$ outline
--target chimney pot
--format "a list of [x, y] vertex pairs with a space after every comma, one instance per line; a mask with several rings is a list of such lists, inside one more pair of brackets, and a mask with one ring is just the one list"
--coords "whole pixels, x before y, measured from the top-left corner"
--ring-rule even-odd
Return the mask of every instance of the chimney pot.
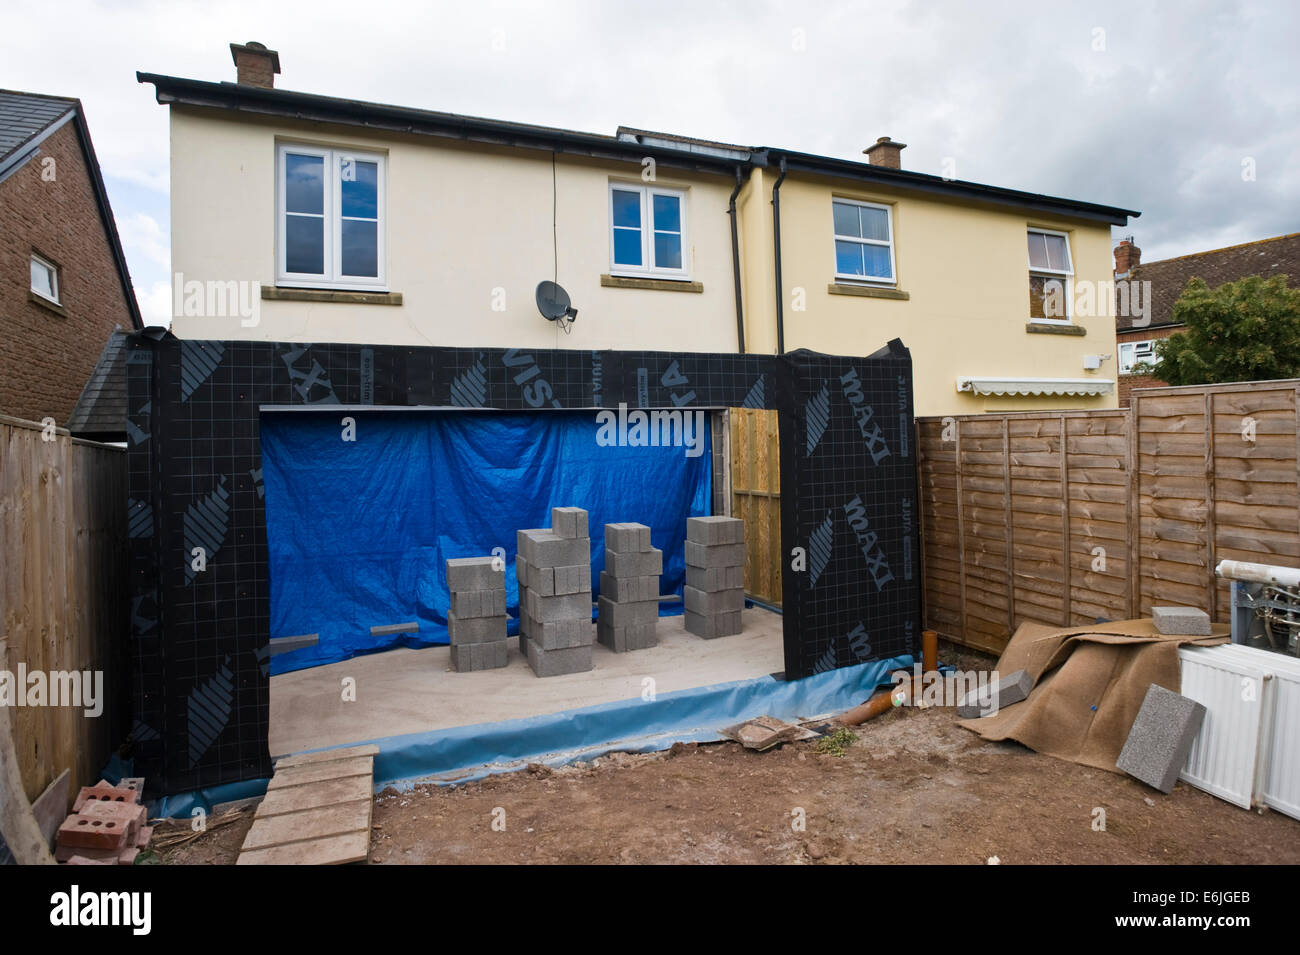
[[250, 41], [245, 44], [230, 43], [232, 58], [237, 69], [237, 84], [270, 89], [274, 87], [274, 75], [281, 72], [277, 51], [269, 50], [262, 42]]
[[1114, 250], [1115, 268], [1115, 277], [1120, 278], [1126, 277], [1140, 265], [1141, 249], [1133, 244], [1133, 236], [1128, 236], [1121, 240]]
[[895, 169], [901, 169], [901, 150], [906, 148], [906, 144], [895, 142], [887, 136], [877, 138], [877, 142], [862, 151], [868, 158], [868, 163], [872, 165]]

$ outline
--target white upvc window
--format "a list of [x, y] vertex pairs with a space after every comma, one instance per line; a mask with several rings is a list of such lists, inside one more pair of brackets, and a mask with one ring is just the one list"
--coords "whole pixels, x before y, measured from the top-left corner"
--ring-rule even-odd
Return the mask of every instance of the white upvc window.
[[611, 181], [609, 191], [610, 223], [610, 273], [617, 276], [644, 276], [676, 280], [689, 280], [688, 256], [689, 248], [687, 225], [686, 193], [679, 190]]
[[835, 277], [836, 281], [896, 285], [891, 206], [844, 198], [833, 198], [832, 204], [835, 257]]
[[60, 304], [59, 276], [57, 266], [48, 260], [37, 254], [32, 253], [30, 259], [30, 285], [31, 291], [43, 298], [55, 304]]
[[1067, 233], [1045, 229], [1031, 228], [1027, 231], [1029, 279], [1029, 317], [1031, 322], [1049, 324], [1070, 324], [1072, 320], [1070, 305], [1071, 300], [1073, 270]]
[[1156, 340], [1144, 340], [1119, 343], [1118, 349], [1118, 373], [1123, 374], [1131, 374], [1136, 366], [1143, 363], [1153, 366], [1158, 365], [1158, 360], [1155, 350]]
[[294, 286], [362, 290], [386, 288], [385, 156], [348, 149], [333, 149], [282, 143], [277, 152], [277, 283]]

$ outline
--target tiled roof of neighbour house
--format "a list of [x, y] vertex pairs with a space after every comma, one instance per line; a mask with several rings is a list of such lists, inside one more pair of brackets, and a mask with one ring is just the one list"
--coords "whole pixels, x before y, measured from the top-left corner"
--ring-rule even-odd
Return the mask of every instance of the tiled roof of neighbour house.
[[24, 147], [29, 146], [53, 125], [77, 107], [77, 101], [69, 98], [0, 90], [0, 164], [15, 154], [26, 151]]
[[102, 440], [125, 440], [127, 412], [126, 344], [127, 333], [119, 328], [109, 338], [66, 424], [69, 431], [75, 436], [93, 437]]
[[730, 176], [740, 167], [777, 165], [782, 168], [881, 184], [907, 191], [1119, 225], [1140, 213], [1132, 210], [963, 181], [923, 173], [769, 147], [744, 146], [620, 126], [615, 136], [581, 132], [227, 82], [215, 83], [137, 71], [137, 81], [154, 85], [158, 103], [240, 112], [253, 116], [272, 115], [299, 121], [331, 123], [397, 133], [423, 135], [637, 162], [648, 156], [665, 165], [705, 170]]
[[72, 98], [0, 89], [0, 183], [11, 174], [39, 153], [41, 143], [68, 122], [73, 122], [76, 127], [91, 185], [111, 252], [114, 257], [125, 300], [135, 328], [143, 328], [142, 321], [119, 236], [80, 101]]
[[[1174, 323], [1173, 306], [1190, 279], [1199, 277], [1212, 287], [1253, 275], [1268, 277], [1280, 274], [1289, 275], [1288, 286], [1300, 289], [1300, 232], [1224, 248], [1167, 259], [1141, 263], [1132, 272], [1130, 280], [1150, 282], [1151, 307], [1149, 324], [1143, 327], [1153, 328]], [[1124, 332], [1132, 327], [1133, 315], [1122, 315], [1117, 318], [1117, 331]]]

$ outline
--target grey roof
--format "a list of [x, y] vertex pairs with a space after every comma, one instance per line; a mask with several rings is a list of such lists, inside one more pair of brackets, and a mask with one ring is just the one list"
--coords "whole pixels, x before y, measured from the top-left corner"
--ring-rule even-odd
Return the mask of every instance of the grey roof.
[[126, 352], [125, 346], [127, 333], [119, 328], [112, 333], [66, 424], [67, 429], [75, 435], [94, 436], [106, 439], [110, 436], [126, 436], [127, 403]]
[[76, 99], [4, 90], [0, 90], [0, 161], [7, 158], [78, 105]]

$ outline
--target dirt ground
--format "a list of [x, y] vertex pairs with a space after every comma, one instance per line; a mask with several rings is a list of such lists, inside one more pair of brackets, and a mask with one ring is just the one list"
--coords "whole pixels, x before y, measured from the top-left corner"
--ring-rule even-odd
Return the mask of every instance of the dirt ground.
[[[1245, 811], [1182, 783], [1167, 797], [1129, 778], [1040, 755], [1014, 743], [988, 743], [956, 725], [953, 708], [900, 708], [862, 726], [842, 757], [818, 752], [815, 740], [756, 754], [732, 742], [674, 747], [674, 751], [643, 755], [619, 754], [552, 770], [542, 767], [454, 787], [422, 786], [410, 791], [386, 790], [375, 798], [371, 864], [522, 863], [987, 863], [992, 856], [1004, 864], [1203, 864], [1300, 863], [1300, 822], [1275, 812]], [[252, 809], [219, 830], [160, 855], [163, 863], [233, 863], [252, 816]], [[991, 660], [945, 648], [940, 658], [961, 666], [988, 666]]]

